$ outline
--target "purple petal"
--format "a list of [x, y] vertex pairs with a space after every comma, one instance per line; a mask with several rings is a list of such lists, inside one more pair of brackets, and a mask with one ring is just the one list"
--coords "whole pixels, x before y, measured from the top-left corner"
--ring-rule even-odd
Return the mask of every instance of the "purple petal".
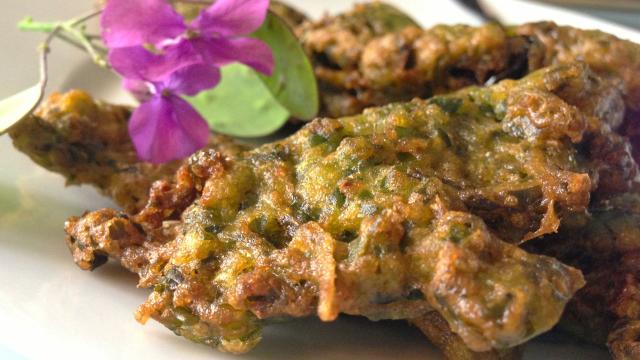
[[149, 83], [141, 80], [125, 78], [123, 80], [123, 87], [131, 93], [138, 101], [143, 102], [150, 100], [152, 96], [152, 92], [150, 88]]
[[194, 96], [200, 92], [200, 91], [212, 88], [219, 83], [221, 76], [220, 71], [218, 67], [206, 64], [196, 64], [178, 70], [170, 75], [168, 79], [163, 82], [162, 87], [169, 90], [175, 94]]
[[203, 11], [193, 22], [190, 26], [198, 30], [205, 35], [216, 35], [227, 36], [244, 35], [249, 34], [258, 29], [264, 21], [269, 4], [269, 0], [219, 0]]
[[139, 157], [143, 160], [155, 163], [163, 163], [187, 157], [207, 144], [210, 132], [206, 121], [185, 100], [173, 95], [167, 96], [157, 96], [137, 108], [132, 115], [129, 124], [129, 133]]
[[140, 46], [128, 47], [112, 49], [109, 53], [109, 61], [113, 68], [122, 76], [128, 78], [155, 82], [163, 80], [176, 71], [182, 68], [190, 66], [195, 64], [202, 63], [202, 56], [195, 51], [190, 41], [183, 39], [175, 44], [165, 47], [162, 54], [155, 54]]
[[273, 55], [270, 47], [265, 43], [260, 40], [251, 38], [220, 39], [210, 38], [201, 38], [192, 40], [193, 45], [203, 56], [206, 62], [219, 67], [235, 62], [239, 62], [247, 65], [267, 75], [271, 75], [273, 71], [274, 63]]
[[101, 19], [102, 36], [108, 48], [127, 47], [148, 44], [157, 44], [166, 39], [172, 39], [185, 32], [186, 26], [182, 17], [165, 0], [109, 0], [104, 9]]

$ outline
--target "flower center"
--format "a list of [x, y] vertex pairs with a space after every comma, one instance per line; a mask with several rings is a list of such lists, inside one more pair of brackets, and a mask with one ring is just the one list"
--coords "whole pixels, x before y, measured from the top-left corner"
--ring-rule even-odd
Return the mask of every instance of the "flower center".
[[191, 40], [196, 38], [200, 36], [200, 34], [197, 30], [193, 29], [187, 29], [184, 35], [184, 38], [188, 40]]
[[145, 43], [144, 45], [143, 43], [143, 48], [153, 54], [157, 55], [161, 55], [162, 53], [162, 51], [153, 44], [149, 43]]

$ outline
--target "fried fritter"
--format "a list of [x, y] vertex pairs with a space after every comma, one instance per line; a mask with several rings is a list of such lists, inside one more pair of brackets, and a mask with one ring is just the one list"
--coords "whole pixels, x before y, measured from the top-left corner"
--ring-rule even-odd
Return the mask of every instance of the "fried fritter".
[[555, 257], [582, 270], [587, 281], [587, 285], [577, 293], [568, 306], [560, 324], [562, 328], [583, 338], [598, 344], [608, 344], [610, 351], [615, 359], [634, 359], [640, 356], [640, 344], [637, 337], [640, 320], [640, 193], [630, 193], [618, 197], [592, 208], [591, 214], [566, 219], [560, 232], [532, 243], [532, 250]]
[[[29, 156], [34, 162], [51, 171], [62, 174], [66, 179], [68, 184], [91, 184], [129, 212], [139, 211], [147, 202], [150, 185], [157, 180], [172, 177], [182, 162], [176, 161], [168, 164], [156, 165], [140, 161], [129, 138], [127, 124], [131, 112], [129, 107], [112, 105], [93, 100], [86, 92], [75, 90], [64, 94], [55, 93], [40, 106], [35, 114], [22, 121], [12, 128], [9, 133], [16, 148]], [[226, 154], [234, 154], [246, 149], [243, 146], [222, 135], [211, 135], [209, 147], [217, 149]]]
[[356, 6], [352, 11], [315, 22], [308, 21], [297, 28], [297, 33], [303, 46], [312, 60], [321, 90], [322, 113], [328, 116], [346, 116], [356, 114], [366, 107], [383, 105], [395, 101], [408, 101], [415, 97], [423, 98], [459, 89], [466, 86], [490, 83], [507, 78], [519, 78], [534, 70], [547, 66], [584, 61], [599, 75], [619, 83], [623, 89], [625, 102], [629, 110], [627, 124], [640, 124], [640, 81], [637, 75], [640, 71], [640, 46], [636, 44], [599, 31], [578, 29], [549, 22], [533, 23], [504, 28], [495, 23], [478, 27], [438, 25], [428, 29], [420, 29], [409, 16], [386, 4], [374, 3]]
[[[611, 104], [611, 90], [581, 64], [544, 69], [520, 81], [506, 81], [489, 88], [471, 88], [452, 95], [370, 109], [360, 116], [316, 120], [288, 139], [229, 157], [213, 151], [200, 152], [181, 168], [173, 182], [156, 182], [146, 208], [132, 216], [105, 208], [66, 223], [67, 240], [78, 265], [90, 270], [111, 256], [141, 276], [140, 285], [155, 289], [137, 314], [139, 320], [156, 319], [180, 335], [231, 352], [245, 352], [257, 343], [265, 318], [317, 314], [322, 320], [333, 320], [340, 312], [366, 316], [372, 319], [412, 319], [416, 323], [435, 310], [464, 344], [474, 351], [488, 351], [515, 346], [556, 324], [564, 304], [583, 283], [579, 273], [551, 258], [531, 255], [497, 238], [481, 218], [493, 220], [488, 204], [499, 203], [517, 217], [505, 220], [503, 226], [517, 228], [518, 220], [530, 213], [545, 222], [551, 208], [554, 213], [585, 214], [590, 192], [599, 187], [593, 158], [581, 156], [576, 150], [601, 133], [618, 113], [581, 111], [573, 105], [586, 98]], [[529, 231], [545, 226], [534, 220], [525, 230]]]
[[545, 51], [534, 37], [509, 35], [498, 24], [490, 24], [479, 27], [439, 25], [424, 31], [407, 15], [388, 5], [380, 3], [356, 5], [352, 11], [315, 22], [307, 22], [298, 27], [296, 32], [313, 64], [321, 92], [322, 115], [335, 117], [357, 114], [367, 107], [383, 105], [396, 101], [408, 101], [415, 97], [425, 98], [471, 85], [476, 85], [505, 78], [521, 77], [530, 71], [541, 67]]
[[306, 22], [297, 28], [297, 34], [313, 63], [321, 91], [322, 114], [329, 116], [346, 116], [356, 114], [366, 107], [383, 105], [395, 101], [407, 101], [415, 97], [423, 98], [456, 90], [466, 86], [488, 84], [507, 78], [517, 79], [537, 69], [547, 66], [582, 61], [586, 63], [599, 75], [620, 86], [626, 107], [625, 117], [609, 125], [632, 140], [636, 162], [640, 161], [640, 80], [637, 75], [640, 71], [640, 45], [597, 30], [583, 30], [548, 22], [533, 23], [504, 28], [496, 24], [489, 24], [478, 27], [439, 25], [429, 29], [419, 29], [411, 18], [388, 5], [375, 3], [356, 6], [351, 12], [313, 22]]
[[[612, 94], [613, 103], [599, 102], [602, 111], [613, 111], [619, 115], [610, 118], [607, 126], [630, 139], [607, 135], [594, 137], [582, 150], [581, 154], [598, 153], [601, 172], [610, 179], [599, 186], [594, 201], [603, 201], [628, 188], [635, 173], [635, 165], [640, 159], [640, 81], [637, 76], [640, 71], [640, 46], [599, 31], [587, 31], [545, 22], [521, 25], [502, 29], [494, 25], [486, 25], [480, 28], [463, 27], [464, 31], [457, 34], [453, 31], [454, 27], [439, 26], [433, 29], [420, 30], [421, 33], [455, 34], [438, 38], [431, 36], [431, 41], [418, 42], [412, 39], [420, 36], [414, 28], [394, 29], [389, 33], [366, 34], [357, 46], [341, 46], [354, 43], [350, 34], [359, 34], [359, 29], [343, 25], [345, 20], [339, 17], [311, 25], [307, 24], [305, 29], [318, 37], [301, 37], [307, 43], [308, 52], [315, 61], [317, 74], [324, 89], [323, 98], [326, 113], [347, 114], [357, 109], [390, 100], [407, 99], [450, 90], [469, 84], [491, 82], [502, 77], [518, 77], [538, 67], [580, 60], [588, 64], [609, 83], [618, 85], [623, 96], [624, 106], [617, 94]], [[608, 307], [614, 300], [602, 301], [602, 294], [608, 294], [615, 299], [616, 294], [637, 294], [636, 286], [627, 282], [630, 276], [611, 271], [609, 265], [601, 267], [600, 276], [590, 278], [588, 287], [581, 291], [569, 307], [564, 323], [582, 333], [599, 334], [599, 343], [603, 343], [613, 325], [600, 323], [598, 319], [618, 319], [625, 316], [612, 316]], [[628, 353], [636, 332], [632, 320], [620, 320], [630, 331], [618, 330], [610, 336], [620, 340], [610, 347], [617, 357], [624, 358], [622, 349]], [[457, 61], [484, 56], [487, 62], [471, 61], [467, 71], [458, 71]], [[508, 43], [516, 39], [523, 41], [526, 46], [509, 50]], [[453, 75], [465, 75], [466, 81], [458, 85], [448, 66], [453, 66]], [[595, 105], [587, 100], [574, 104], [581, 110]], [[416, 54], [422, 53], [433, 56], [424, 56], [421, 65], [416, 65]], [[627, 257], [622, 250], [619, 257], [634, 259], [634, 252], [629, 250]], [[571, 248], [580, 238], [572, 236], [566, 247]], [[377, 89], [377, 79], [387, 79], [387, 83]], [[510, 57], [508, 71], [504, 73], [504, 59]], [[438, 69], [417, 74], [415, 68]], [[629, 157], [630, 148], [629, 144], [633, 145], [635, 161]], [[576, 246], [588, 253], [595, 250]], [[375, 54], [367, 62], [365, 54]], [[493, 37], [480, 37], [484, 34], [491, 33]], [[487, 32], [486, 27], [494, 27], [492, 32]], [[578, 305], [589, 301], [591, 306]], [[491, 225], [493, 220], [483, 216]], [[561, 224], [553, 221], [553, 228]], [[491, 227], [500, 229], [500, 223]], [[347, 54], [339, 49], [351, 50]], [[543, 235], [540, 231], [531, 235]], [[474, 38], [483, 40], [473, 43]], [[384, 92], [394, 90], [390, 95]]]
[[[635, 193], [611, 198], [612, 194], [595, 199], [591, 206], [592, 218], [565, 219], [564, 229], [558, 234], [542, 240], [537, 251], [557, 258], [579, 268], [586, 274], [587, 286], [577, 293], [569, 305], [561, 323], [563, 329], [599, 344], [607, 344], [614, 359], [634, 359], [640, 357], [640, 344], [638, 340], [640, 317], [640, 249], [637, 245], [640, 238], [640, 202], [635, 188]], [[610, 127], [629, 137], [633, 148], [636, 164], [640, 158], [640, 80], [637, 75], [640, 71], [640, 46], [599, 31], [577, 29], [548, 22], [521, 25], [514, 29], [518, 34], [537, 37], [546, 46], [544, 65], [561, 63], [578, 59], [586, 62], [609, 82], [619, 83], [623, 93], [626, 107], [624, 119], [610, 123]], [[618, 150], [628, 153], [623, 147], [630, 147], [619, 142]], [[622, 163], [628, 159], [613, 166], [619, 169], [627, 168]], [[606, 163], [608, 157], [602, 157]]]

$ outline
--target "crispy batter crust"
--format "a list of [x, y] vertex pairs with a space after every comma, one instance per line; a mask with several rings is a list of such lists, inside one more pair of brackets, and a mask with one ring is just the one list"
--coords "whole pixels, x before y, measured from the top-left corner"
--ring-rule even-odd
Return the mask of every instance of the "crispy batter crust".
[[620, 82], [624, 90], [625, 102], [629, 108], [636, 111], [640, 109], [640, 79], [637, 75], [640, 71], [640, 46], [630, 41], [620, 39], [612, 35], [596, 30], [584, 30], [566, 26], [560, 26], [552, 22], [537, 22], [518, 26], [512, 29], [516, 34], [527, 36], [536, 36], [544, 45], [544, 59], [542, 65], [546, 66], [569, 63], [575, 61], [584, 61], [597, 73], [601, 76], [610, 78], [614, 81]]
[[514, 360], [521, 359], [524, 347], [523, 346], [507, 349], [497, 350], [493, 350], [486, 352], [475, 352], [469, 349], [458, 335], [452, 332], [446, 320], [436, 311], [425, 313], [422, 317], [413, 319], [410, 322], [421, 330], [428, 338], [433, 343], [442, 350], [447, 359], [464, 360]]

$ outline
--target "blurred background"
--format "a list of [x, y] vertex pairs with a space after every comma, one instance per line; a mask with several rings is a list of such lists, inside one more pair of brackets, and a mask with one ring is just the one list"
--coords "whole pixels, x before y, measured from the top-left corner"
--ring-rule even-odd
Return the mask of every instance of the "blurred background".
[[590, 15], [638, 29], [640, 29], [640, 0], [551, 0], [545, 0], [540, 2], [542, 2], [563, 7], [580, 12], [583, 12]]

